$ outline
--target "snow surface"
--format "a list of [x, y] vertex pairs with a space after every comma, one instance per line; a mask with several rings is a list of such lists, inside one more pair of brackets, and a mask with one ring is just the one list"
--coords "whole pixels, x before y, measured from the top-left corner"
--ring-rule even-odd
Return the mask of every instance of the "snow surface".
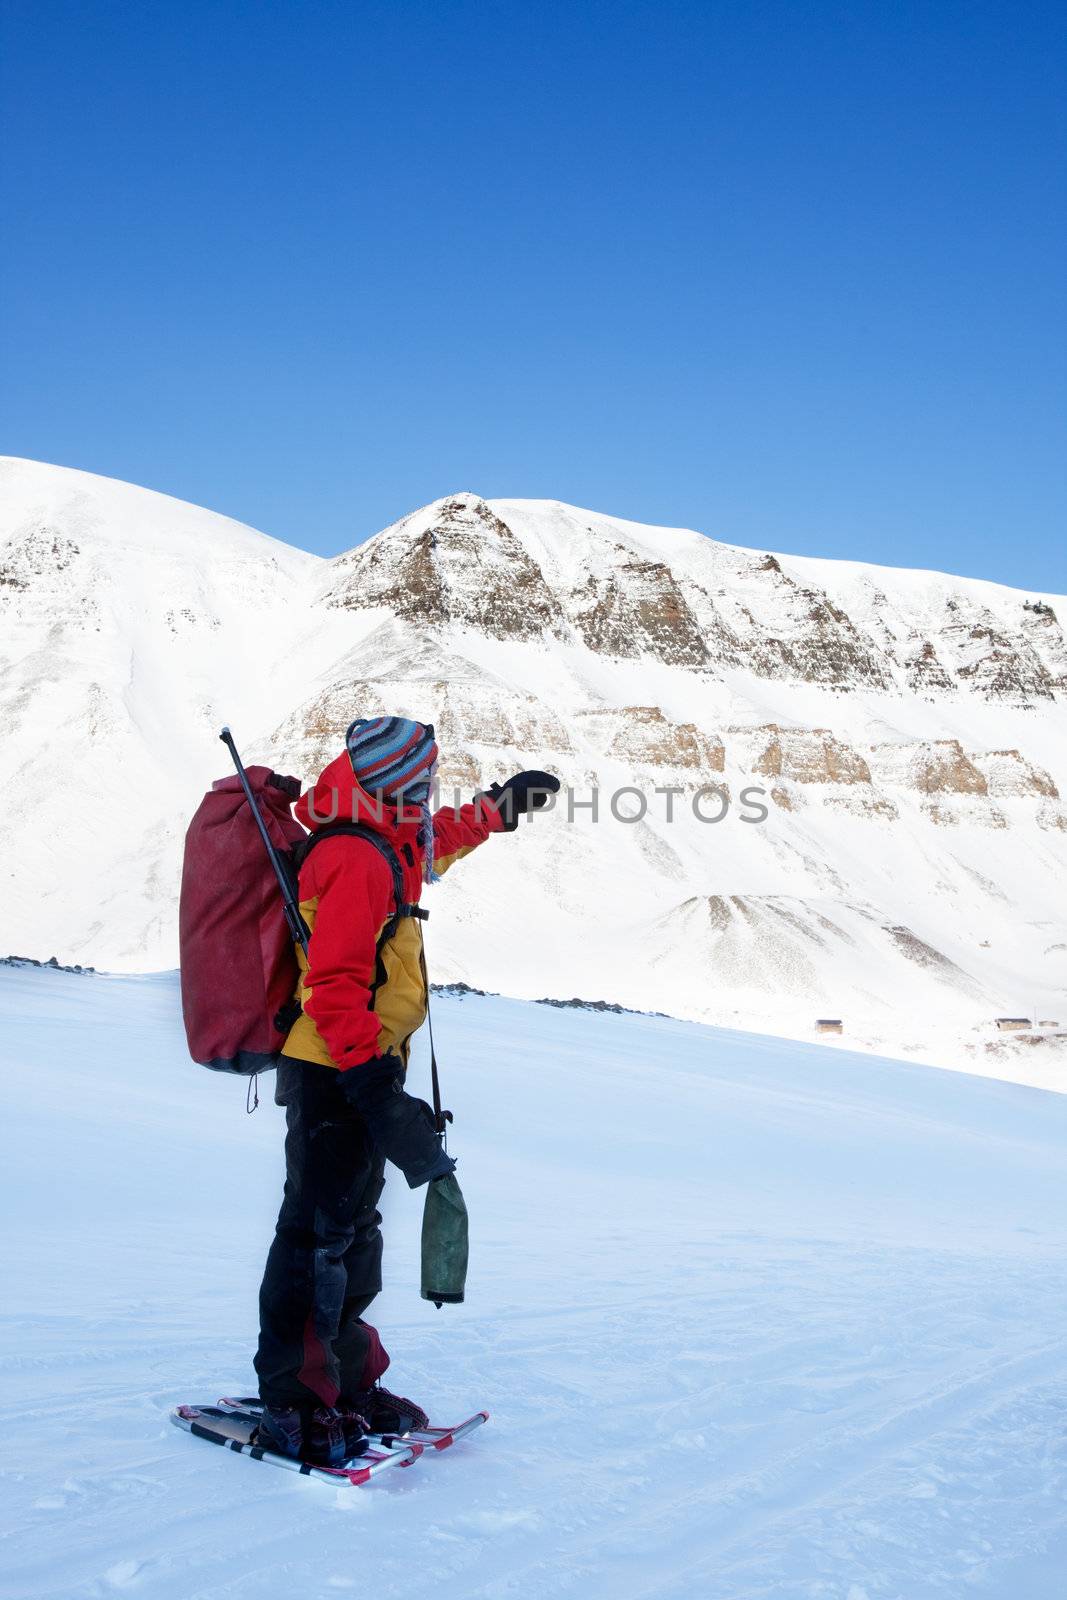
[[1039, 1090], [672, 1020], [571, 1011], [500, 999], [440, 999], [435, 1018], [474, 1240], [468, 1303], [439, 1312], [417, 1299], [419, 1197], [396, 1178], [386, 1187], [386, 1289], [375, 1311], [394, 1356], [394, 1380], [448, 1421], [485, 1404], [493, 1422], [466, 1445], [364, 1489], [335, 1491], [207, 1447], [169, 1425], [170, 1407], [249, 1386], [258, 1278], [280, 1195], [282, 1114], [267, 1100], [247, 1119], [244, 1082], [212, 1077], [186, 1059], [174, 977], [97, 977], [0, 967], [6, 1113], [3, 1395], [3, 1596], [100, 1600], [117, 1593], [183, 1600], [358, 1594], [393, 1600], [425, 1592], [447, 1599], [684, 1600], [1052, 1600], [1062, 1594], [1067, 1550], [1067, 1169], [1067, 1100]]

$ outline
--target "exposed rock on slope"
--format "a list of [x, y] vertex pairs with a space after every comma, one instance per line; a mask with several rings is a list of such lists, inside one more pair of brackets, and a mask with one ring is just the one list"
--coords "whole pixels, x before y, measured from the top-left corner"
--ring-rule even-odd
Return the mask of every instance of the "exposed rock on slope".
[[804, 784], [869, 784], [871, 775], [868, 765], [859, 752], [836, 738], [826, 729], [783, 729], [775, 723], [756, 729], [731, 729], [730, 734], [748, 746], [748, 763], [752, 773], [769, 778], [785, 777]]
[[1037, 796], [1055, 799], [1059, 798], [1059, 790], [1049, 774], [1023, 758], [1018, 750], [1002, 750], [974, 754], [972, 758], [974, 765], [985, 776], [986, 790], [990, 795], [1020, 797]]
[[610, 755], [652, 768], [693, 770], [710, 776], [724, 771], [724, 748], [721, 738], [702, 733], [694, 723], [677, 724], [669, 720], [658, 706], [629, 706], [621, 708], [618, 730], [609, 747]]
[[966, 756], [957, 739], [877, 745], [871, 751], [872, 768], [881, 781], [888, 785], [910, 789], [925, 795], [953, 793], [987, 795], [988, 785], [985, 776]]
[[529, 639], [560, 626], [561, 610], [536, 564], [510, 529], [477, 495], [458, 495], [438, 503], [429, 519], [421, 512], [407, 518], [334, 563], [334, 578], [322, 596], [323, 604], [354, 610], [382, 608], [399, 618], [422, 625], [470, 626], [496, 639]]

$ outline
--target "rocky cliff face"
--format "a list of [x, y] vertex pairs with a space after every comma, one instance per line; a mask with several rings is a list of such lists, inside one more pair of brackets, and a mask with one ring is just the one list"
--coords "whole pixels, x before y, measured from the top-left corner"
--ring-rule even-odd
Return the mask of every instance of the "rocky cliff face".
[[478, 496], [466, 495], [449, 498], [433, 508], [432, 517], [409, 517], [334, 564], [334, 576], [321, 597], [324, 605], [352, 610], [384, 609], [394, 617], [423, 626], [472, 627], [497, 640], [528, 639], [560, 631], [561, 610], [537, 565], [508, 526]]

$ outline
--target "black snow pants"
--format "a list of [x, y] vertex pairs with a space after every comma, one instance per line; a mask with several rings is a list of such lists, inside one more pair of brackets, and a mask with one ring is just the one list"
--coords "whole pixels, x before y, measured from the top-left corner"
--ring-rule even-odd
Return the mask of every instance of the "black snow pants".
[[286, 1172], [284, 1196], [260, 1291], [260, 1338], [255, 1363], [262, 1401], [270, 1406], [333, 1405], [370, 1386], [390, 1363], [375, 1330], [361, 1316], [381, 1289], [382, 1240], [377, 1206], [384, 1184], [384, 1157], [377, 1151], [365, 1123], [340, 1090], [337, 1069], [281, 1057], [275, 1098], [287, 1107]]

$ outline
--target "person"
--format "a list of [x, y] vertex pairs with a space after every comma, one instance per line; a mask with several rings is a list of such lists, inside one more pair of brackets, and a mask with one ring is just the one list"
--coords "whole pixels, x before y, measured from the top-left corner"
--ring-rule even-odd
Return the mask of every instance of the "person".
[[[310, 931], [307, 959], [299, 948], [299, 1014], [288, 1033], [279, 1065], [276, 1097], [286, 1108], [286, 1187], [260, 1290], [260, 1337], [255, 1363], [263, 1409], [257, 1442], [303, 1460], [334, 1465], [358, 1453], [367, 1431], [403, 1433], [427, 1425], [423, 1407], [381, 1386], [390, 1358], [364, 1314], [381, 1288], [382, 1240], [378, 1207], [388, 1159], [414, 1189], [454, 1171], [429, 1106], [404, 1088], [412, 1036], [426, 1019], [428, 992], [418, 905], [424, 882], [434, 882], [494, 833], [514, 831], [521, 817], [546, 804], [559, 781], [547, 772], [521, 772], [457, 808], [443, 807], [431, 815], [429, 799], [439, 756], [433, 726], [387, 715], [350, 724], [343, 752], [296, 803], [295, 815], [310, 831], [298, 877], [300, 910]], [[406, 914], [393, 921], [397, 908], [391, 851], [400, 865]], [[343, 831], [354, 822], [374, 839]]]

